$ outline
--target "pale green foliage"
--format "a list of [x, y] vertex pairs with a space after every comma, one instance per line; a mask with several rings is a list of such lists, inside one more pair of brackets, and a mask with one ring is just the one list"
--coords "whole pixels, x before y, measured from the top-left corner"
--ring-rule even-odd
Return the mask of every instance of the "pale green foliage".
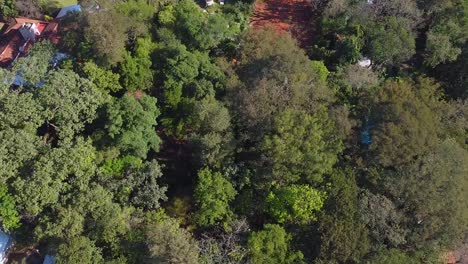
[[313, 184], [321, 182], [324, 174], [331, 172], [333, 166], [336, 162], [338, 153], [341, 151], [342, 147], [340, 140], [334, 133], [334, 126], [324, 111], [314, 115], [310, 115], [302, 111], [286, 110], [278, 115], [275, 119], [275, 123], [271, 134], [267, 136], [261, 149], [263, 154], [266, 156], [271, 164], [273, 178], [277, 183], [282, 184], [294, 183], [300, 180], [305, 180]]
[[[131, 195], [131, 200], [132, 204], [142, 207], [146, 209], [153, 210], [160, 208], [160, 201], [166, 201], [167, 199], [166, 193], [167, 187], [163, 187], [158, 184], [157, 180], [162, 176], [161, 167], [155, 159], [151, 161], [146, 163], [142, 169], [133, 173], [128, 173], [131, 174], [127, 177], [132, 177], [134, 182], [130, 186], [134, 185]], [[129, 186], [125, 186], [124, 188], [129, 188]]]
[[0, 185], [0, 221], [2, 225], [3, 230], [10, 231], [20, 226], [20, 217], [16, 208], [15, 207], [15, 202], [14, 197], [9, 194], [8, 190], [6, 185]]
[[290, 185], [292, 186], [282, 187], [272, 192], [270, 192], [266, 199], [266, 211], [279, 223], [291, 222], [308, 223], [317, 220], [317, 214], [323, 206], [326, 198], [326, 194], [307, 185]]
[[303, 254], [299, 251], [293, 251], [290, 247], [291, 236], [281, 227], [278, 225], [266, 224], [263, 230], [254, 233], [253, 231], [248, 241], [248, 247], [252, 262], [258, 264], [269, 264], [273, 263], [282, 264], [304, 263], [303, 258]]
[[57, 203], [61, 194], [74, 190], [83, 190], [87, 188], [90, 180], [95, 175], [96, 166], [94, 162], [95, 156], [95, 151], [90, 142], [79, 138], [73, 145], [53, 149], [45, 148], [41, 154], [31, 167], [20, 177], [16, 178], [13, 184], [14, 193], [17, 198], [18, 208], [31, 215], [37, 215], [48, 205], [52, 205]]
[[146, 234], [147, 236], [147, 243], [150, 253], [150, 258], [154, 263], [175, 264], [197, 264], [199, 256], [197, 242], [188, 231], [180, 227], [177, 221], [169, 218], [154, 224], [150, 224], [147, 228]]
[[83, 67], [83, 71], [86, 77], [95, 84], [98, 89], [112, 92], [116, 92], [122, 89], [122, 88], [119, 82], [120, 75], [109, 70], [105, 70], [99, 67], [93, 62], [86, 62]]
[[40, 145], [40, 138], [36, 135], [37, 129], [43, 122], [43, 116], [42, 109], [31, 93], [23, 93], [19, 91], [11, 91], [7, 90], [3, 93], [0, 93], [0, 142], [3, 142], [0, 145], [0, 181], [5, 183], [8, 178], [16, 176], [20, 168], [25, 165], [27, 161], [34, 158], [37, 153], [37, 149]]
[[223, 222], [229, 220], [233, 214], [229, 207], [229, 203], [234, 199], [236, 192], [231, 183], [218, 172], [213, 172], [206, 168], [204, 168], [198, 172], [198, 182], [194, 194], [196, 205], [198, 206], [198, 210], [195, 215], [195, 220], [197, 224], [203, 227], [212, 226], [220, 222]]
[[153, 150], [157, 151], [159, 148], [160, 140], [154, 129], [157, 123], [156, 119], [159, 115], [159, 111], [156, 105], [156, 99], [148, 95], [144, 95], [138, 99], [129, 95], [124, 95], [122, 98], [114, 100], [107, 108], [107, 118], [106, 129], [109, 136], [113, 141], [116, 147], [124, 154], [128, 154], [143, 158], [147, 155], [148, 151]]
[[367, 226], [369, 231], [369, 235], [373, 240], [375, 245], [389, 244], [394, 247], [397, 247], [406, 243], [406, 236], [408, 231], [403, 224], [403, 216], [401, 212], [397, 210], [397, 208], [393, 202], [386, 197], [380, 194], [374, 194], [367, 190], [366, 190], [361, 193], [359, 201], [360, 221]]
[[58, 247], [56, 258], [57, 264], [68, 264], [72, 263], [91, 264], [99, 264], [104, 263], [103, 259], [101, 255], [101, 250], [95, 246], [94, 242], [83, 236], [72, 238], [72, 239], [66, 243], [62, 244]]

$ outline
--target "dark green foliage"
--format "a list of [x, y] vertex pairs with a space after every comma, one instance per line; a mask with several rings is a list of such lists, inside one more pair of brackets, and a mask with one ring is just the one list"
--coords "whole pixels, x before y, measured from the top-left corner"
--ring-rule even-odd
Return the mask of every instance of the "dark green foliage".
[[420, 79], [415, 83], [409, 80], [387, 82], [377, 94], [371, 114], [375, 117], [375, 121], [376, 127], [373, 131], [374, 143], [371, 147], [374, 152], [375, 160], [383, 166], [398, 166], [410, 162], [415, 158], [428, 152], [438, 141], [438, 134], [441, 128], [440, 117], [438, 116], [435, 108], [440, 104], [438, 100], [438, 85], [427, 79]]
[[382, 25], [378, 25], [374, 28], [372, 28], [370, 35], [370, 54], [376, 62], [386, 65], [397, 65], [409, 59], [415, 52], [415, 38], [411, 30], [412, 30], [408, 25], [408, 21], [404, 19], [395, 17], [388, 17]]
[[138, 157], [145, 158], [149, 150], [157, 151], [159, 148], [160, 140], [155, 130], [156, 119], [159, 115], [159, 111], [156, 105], [156, 99], [148, 95], [144, 95], [139, 98], [130, 95], [126, 95], [119, 99], [115, 99], [107, 108], [106, 134], [114, 141], [113, 145], [119, 149], [121, 153], [133, 155]]
[[197, 163], [204, 166], [209, 165], [211, 166], [222, 165], [222, 161], [225, 160], [232, 150], [233, 141], [232, 134], [230, 130], [231, 123], [230, 122], [231, 118], [227, 108], [224, 106], [212, 96], [207, 96], [207, 97], [198, 102], [194, 107], [191, 119], [193, 123], [192, 125], [193, 133], [189, 138], [195, 150], [195, 158]]
[[415, 264], [420, 263], [416, 258], [409, 256], [403, 252], [397, 249], [390, 249], [388, 250], [383, 250], [379, 252], [370, 258], [366, 261], [363, 263], [374, 264], [387, 264], [402, 263]]
[[1, 1], [0, 2], [0, 17], [3, 18], [13, 17], [17, 15], [18, 12], [17, 12], [14, 0], [3, 0]]
[[349, 169], [341, 171], [337, 171], [330, 176], [330, 189], [328, 194], [328, 198], [323, 209], [323, 213], [319, 220], [319, 228], [321, 235], [320, 259], [325, 263], [330, 262], [344, 263], [359, 260], [366, 255], [369, 249], [369, 243], [367, 235], [367, 230], [359, 216], [358, 199], [359, 190], [355, 178], [354, 172]]
[[410, 245], [418, 248], [428, 245], [434, 245], [450, 246], [462, 236], [468, 225], [468, 214], [463, 208], [467, 208], [466, 189], [468, 183], [466, 175], [468, 174], [468, 152], [457, 144], [454, 140], [448, 139], [439, 144], [429, 153], [401, 170], [393, 177], [387, 179], [387, 190], [398, 199], [397, 205], [402, 206], [409, 219], [408, 227], [412, 227], [408, 238]]

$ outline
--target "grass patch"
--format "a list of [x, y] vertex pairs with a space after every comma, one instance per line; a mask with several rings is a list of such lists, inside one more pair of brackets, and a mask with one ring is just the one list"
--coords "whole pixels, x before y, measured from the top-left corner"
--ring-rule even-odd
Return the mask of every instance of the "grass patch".
[[41, 5], [44, 10], [51, 11], [62, 8], [68, 6], [77, 4], [77, 0], [41, 0]]

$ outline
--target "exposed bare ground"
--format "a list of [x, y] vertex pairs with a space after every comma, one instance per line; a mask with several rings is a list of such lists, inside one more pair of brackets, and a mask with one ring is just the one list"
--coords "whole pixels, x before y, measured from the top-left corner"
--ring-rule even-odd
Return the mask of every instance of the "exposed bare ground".
[[254, 7], [254, 14], [251, 21], [251, 26], [258, 28], [270, 26], [274, 28], [280, 33], [289, 33], [297, 40], [300, 46], [304, 48], [310, 46], [312, 42], [313, 32], [313, 7], [305, 0], [257, 0]]

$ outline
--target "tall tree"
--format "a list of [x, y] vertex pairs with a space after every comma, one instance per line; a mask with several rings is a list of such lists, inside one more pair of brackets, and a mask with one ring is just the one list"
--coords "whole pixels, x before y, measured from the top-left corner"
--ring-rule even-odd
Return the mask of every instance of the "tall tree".
[[206, 168], [204, 168], [198, 172], [198, 182], [194, 194], [196, 205], [198, 206], [198, 210], [195, 215], [195, 220], [197, 224], [203, 227], [213, 226], [215, 224], [229, 220], [233, 214], [229, 207], [229, 203], [234, 199], [236, 192], [231, 183], [218, 172], [213, 172]]
[[129, 154], [146, 159], [147, 152], [151, 150], [155, 151], [159, 150], [160, 139], [156, 133], [155, 127], [157, 123], [156, 119], [159, 115], [159, 110], [156, 105], [156, 99], [148, 95], [144, 95], [139, 98], [129, 95], [124, 95], [122, 98], [116, 99], [107, 106], [107, 120], [105, 128], [107, 133], [111, 140], [111, 145], [115, 146], [123, 154]]
[[264, 143], [261, 150], [268, 160], [268, 163], [271, 167], [272, 180], [280, 185], [297, 182], [301, 180], [314, 184], [320, 183], [324, 175], [331, 172], [332, 168], [337, 161], [337, 156], [342, 148], [342, 144], [339, 139], [334, 133], [334, 125], [325, 112], [321, 112], [314, 115], [308, 114], [302, 111], [286, 110], [277, 116], [274, 123], [272, 133], [266, 136]]
[[290, 245], [291, 237], [283, 228], [278, 225], [268, 224], [264, 226], [263, 230], [252, 233], [248, 241], [248, 247], [252, 262], [260, 264], [276, 263], [281, 264], [304, 263], [303, 258], [303, 254], [299, 251], [294, 251]]
[[440, 122], [440, 117], [435, 110], [440, 106], [438, 85], [429, 79], [420, 79], [415, 82], [410, 80], [398, 81], [388, 81], [377, 94], [371, 110], [372, 122], [376, 126], [371, 133], [374, 138], [371, 149], [374, 153], [376, 161], [384, 166], [398, 166], [411, 161], [415, 158], [428, 152], [438, 141], [438, 134], [442, 126]]

